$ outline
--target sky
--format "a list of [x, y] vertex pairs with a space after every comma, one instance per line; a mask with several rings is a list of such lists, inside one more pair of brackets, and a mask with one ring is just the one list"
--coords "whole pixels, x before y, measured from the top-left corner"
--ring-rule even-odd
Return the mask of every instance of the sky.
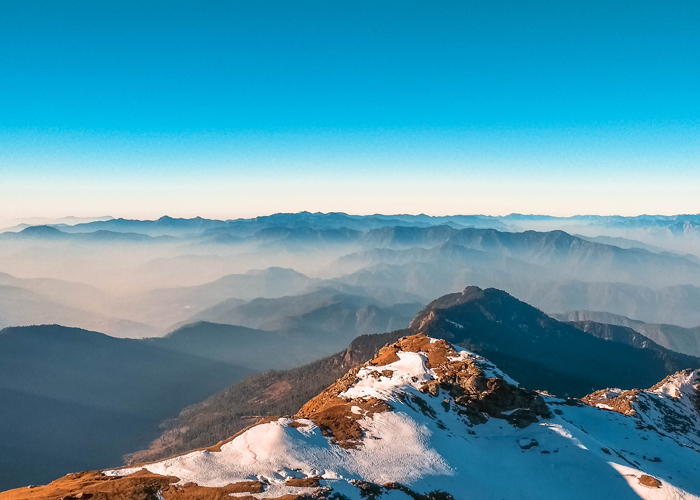
[[110, 215], [151, 219], [162, 215], [230, 218], [306, 210], [356, 213], [505, 214], [513, 212], [561, 215], [588, 214], [700, 213], [700, 3], [696, 1], [501, 1], [481, 2], [373, 1], [295, 2], [267, 1], [41, 1], [5, 2], [0, 10], [0, 218]]

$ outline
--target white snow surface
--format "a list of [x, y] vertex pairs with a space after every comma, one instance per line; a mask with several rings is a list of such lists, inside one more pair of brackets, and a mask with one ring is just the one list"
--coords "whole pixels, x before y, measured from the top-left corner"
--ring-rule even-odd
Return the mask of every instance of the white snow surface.
[[[356, 398], [365, 398], [374, 397], [388, 401], [395, 399], [396, 394], [400, 394], [400, 389], [407, 387], [418, 388], [435, 377], [430, 370], [425, 367], [425, 354], [410, 352], [398, 352], [399, 361], [380, 367], [369, 366], [361, 368], [357, 375], [358, 381], [346, 391], [340, 394], [339, 397]], [[380, 376], [378, 379], [370, 375], [373, 371], [379, 373], [385, 370], [393, 371], [391, 377]]]
[[[353, 479], [382, 484], [395, 481], [419, 493], [442, 491], [450, 493], [456, 500], [527, 499], [538, 500], [559, 499], [700, 499], [700, 429], [693, 399], [699, 371], [679, 376], [655, 391], [644, 391], [636, 404], [637, 415], [629, 416], [590, 406], [569, 406], [559, 399], [543, 395], [553, 415], [521, 430], [510, 425], [504, 420], [492, 418], [482, 425], [471, 425], [445, 390], [436, 397], [421, 393], [418, 388], [436, 376], [427, 366], [424, 353], [399, 352], [398, 361], [381, 367], [364, 366], [358, 373], [358, 381], [342, 395], [352, 398], [378, 397], [387, 401], [394, 411], [364, 416], [360, 421], [365, 434], [358, 449], [344, 449], [330, 442], [310, 420], [296, 420], [306, 426], [290, 427], [290, 418], [255, 426], [223, 446], [221, 452], [198, 451], [145, 466], [150, 472], [178, 477], [181, 483], [193, 482], [202, 486], [223, 486], [235, 482], [258, 479], [268, 484], [263, 494], [253, 495], [260, 498], [315, 491], [285, 486], [284, 481], [291, 477], [322, 476], [321, 486], [352, 498], [360, 500], [360, 490], [352, 484]], [[473, 357], [488, 374], [515, 383], [494, 365], [466, 350], [458, 350], [459, 358]], [[639, 484], [641, 474], [657, 478], [663, 486], [655, 490]], [[407, 494], [394, 490], [383, 493], [381, 500], [410, 500]], [[107, 475], [126, 475], [138, 471], [141, 467], [106, 471]], [[391, 369], [391, 377], [370, 374]], [[675, 428], [669, 430], [667, 419], [673, 415]]]

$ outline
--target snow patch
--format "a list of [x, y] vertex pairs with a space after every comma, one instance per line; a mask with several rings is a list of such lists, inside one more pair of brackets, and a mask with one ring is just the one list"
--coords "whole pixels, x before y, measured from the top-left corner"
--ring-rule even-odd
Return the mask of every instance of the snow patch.
[[[373, 397], [389, 401], [393, 399], [397, 389], [409, 386], [419, 388], [426, 382], [436, 377], [425, 365], [425, 354], [401, 351], [396, 354], [400, 360], [380, 367], [368, 366], [361, 368], [357, 374], [358, 381], [346, 391], [339, 394], [339, 397], [352, 399]], [[390, 369], [393, 373], [390, 378], [382, 376], [376, 377], [371, 374], [379, 372]]]
[[[367, 438], [360, 449], [344, 449], [330, 443], [317, 428], [305, 434], [298, 431], [304, 427], [290, 428], [284, 420], [255, 426], [222, 447], [220, 452], [197, 451], [186, 455], [142, 466], [153, 473], [178, 477], [180, 485], [192, 482], [201, 486], [218, 487], [247, 480], [264, 479], [274, 486], [275, 496], [292, 493], [299, 489], [285, 486], [284, 482], [290, 475], [287, 471], [298, 471], [308, 477], [319, 476], [326, 478], [358, 479], [383, 484], [387, 482], [411, 483], [427, 475], [450, 475], [452, 470], [437, 452], [429, 447], [431, 431], [403, 413], [386, 412], [375, 414], [360, 421]], [[134, 473], [143, 467], [106, 471], [106, 475], [119, 476]]]

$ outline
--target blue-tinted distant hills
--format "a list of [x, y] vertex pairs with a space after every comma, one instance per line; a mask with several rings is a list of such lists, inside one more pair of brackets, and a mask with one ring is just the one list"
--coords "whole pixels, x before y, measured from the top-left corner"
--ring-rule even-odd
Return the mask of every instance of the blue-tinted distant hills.
[[168, 235], [199, 234], [209, 230], [224, 229], [238, 235], [249, 235], [261, 230], [274, 227], [322, 229], [339, 229], [343, 228], [360, 231], [385, 227], [408, 226], [425, 227], [439, 225], [450, 225], [454, 227], [491, 227], [504, 230], [507, 226], [494, 217], [477, 215], [464, 215], [437, 217], [422, 215], [403, 215], [387, 216], [381, 215], [359, 216], [342, 213], [317, 213], [301, 212], [293, 214], [282, 213], [248, 219], [220, 220], [197, 217], [189, 219], [164, 216], [155, 220], [142, 220], [117, 218], [104, 221], [97, 221], [72, 225], [61, 224], [53, 226], [67, 233], [83, 233], [101, 230], [120, 232], [130, 232], [146, 234], [153, 236]]
[[595, 225], [604, 226], [647, 227], [658, 227], [687, 221], [695, 223], [700, 223], [700, 214], [658, 215], [618, 216], [580, 215], [568, 217], [561, 217], [545, 215], [539, 215], [511, 214], [503, 217], [496, 217], [500, 220], [506, 223], [516, 221], [562, 221], [591, 224]]
[[[651, 322], [666, 322], [686, 327], [698, 325], [700, 302], [695, 292], [700, 286], [700, 236], [697, 215], [653, 216], [586, 216], [562, 217], [516, 214], [498, 217], [480, 215], [430, 216], [299, 212], [229, 220], [163, 217], [155, 220], [108, 219], [84, 223], [29, 226], [18, 233], [0, 233], [0, 256], [5, 267], [0, 269], [16, 276], [51, 276], [66, 281], [83, 281], [107, 291], [121, 286], [109, 301], [94, 307], [72, 301], [66, 311], [90, 312], [86, 320], [70, 325], [96, 329], [96, 318], [124, 319], [118, 328], [105, 322], [103, 330], [112, 333], [153, 330], [154, 334], [164, 334], [173, 326], [200, 319], [217, 321], [217, 311], [241, 306], [243, 302], [309, 293], [323, 285], [347, 293], [381, 300], [381, 293], [393, 297], [381, 306], [393, 306], [398, 295], [412, 296], [407, 302], [423, 302], [469, 285], [501, 288], [551, 313], [592, 308]], [[65, 317], [54, 306], [40, 309], [51, 313], [62, 322]], [[19, 293], [24, 303], [41, 303]], [[259, 275], [248, 274], [250, 269], [268, 269]]]
[[373, 230], [385, 232], [393, 228], [422, 229], [442, 226], [457, 230], [468, 228], [493, 229], [504, 232], [540, 231], [563, 230], [569, 233], [577, 233], [587, 237], [602, 237], [621, 238], [639, 242], [633, 245], [620, 241], [621, 246], [633, 246], [661, 251], [700, 254], [700, 214], [675, 215], [605, 216], [583, 215], [564, 217], [541, 215], [512, 214], [503, 216], [467, 215], [437, 216], [400, 214], [392, 215], [354, 215], [336, 212], [328, 213], [299, 212], [295, 213], [281, 213], [245, 219], [219, 220], [199, 217], [189, 218], [176, 218], [165, 216], [155, 220], [144, 220], [117, 218], [72, 224], [45, 224], [43, 229], [32, 229], [40, 226], [29, 226], [22, 237], [65, 239], [64, 235], [45, 228], [51, 227], [65, 233], [93, 234], [95, 240], [109, 241], [118, 239], [113, 233], [130, 233], [130, 241], [137, 241], [136, 234], [158, 237], [177, 237], [203, 244], [239, 244], [252, 240], [256, 241], [295, 244], [311, 243], [328, 244], [348, 243]]
[[209, 229], [225, 225], [224, 221], [206, 219], [199, 217], [187, 219], [164, 216], [156, 220], [144, 220], [117, 218], [105, 221], [97, 221], [69, 226], [65, 225], [59, 227], [65, 232], [74, 233], [89, 233], [101, 230], [125, 233], [137, 233], [152, 236], [179, 236], [184, 234], [200, 232]]
[[[700, 262], [670, 253], [656, 254], [644, 249], [619, 247], [590, 241], [576, 237], [562, 231], [540, 232], [533, 231], [517, 232], [503, 232], [491, 229], [454, 229], [444, 226], [430, 228], [388, 228], [364, 233], [361, 241], [376, 249], [365, 254], [349, 254], [341, 259], [341, 264], [348, 264], [351, 259], [359, 266], [363, 255], [373, 264], [399, 262], [404, 264], [411, 261], [431, 262], [437, 266], [460, 259], [464, 266], [473, 266], [477, 262], [490, 267], [484, 260], [484, 254], [506, 257], [539, 267], [540, 278], [566, 277], [593, 281], [641, 282], [662, 286], [666, 286], [679, 283], [700, 285]], [[380, 249], [407, 249], [408, 254], [397, 261], [391, 260], [399, 254], [389, 252], [381, 252]], [[482, 253], [464, 254], [459, 248], [478, 251]], [[413, 250], [409, 247], [416, 247], [427, 251]]]
[[500, 229], [498, 230], [517, 229], [518, 225], [530, 222], [540, 223], [544, 222], [565, 225], [584, 225], [617, 228], [650, 228], [673, 227], [677, 230], [685, 224], [696, 228], [700, 223], [700, 214], [619, 216], [578, 215], [567, 217], [544, 215], [513, 214], [502, 216], [470, 215], [437, 216], [404, 214], [388, 215], [377, 214], [371, 215], [353, 215], [339, 212], [323, 213], [300, 212], [298, 213], [280, 213], [252, 218], [223, 220], [198, 217], [190, 218], [176, 218], [164, 216], [154, 220], [147, 220], [116, 218], [71, 224], [63, 222], [58, 223], [26, 224], [24, 226], [48, 225], [70, 233], [102, 230], [122, 232], [133, 232], [154, 235], [201, 232], [206, 230], [224, 227], [250, 234], [265, 228], [274, 227], [328, 229], [346, 228], [361, 231], [386, 227], [407, 226], [422, 227], [444, 225], [460, 228], [470, 227]]
[[69, 235], [54, 227], [46, 225], [40, 225], [38, 226], [29, 226], [16, 233], [11, 232], [0, 235], [4, 239], [37, 239], [60, 240], [64, 240], [70, 237]]
[[143, 220], [118, 218], [73, 224], [51, 224], [65, 233], [91, 233], [99, 230], [115, 232], [145, 234], [151, 236], [205, 237], [219, 243], [236, 242], [260, 232], [261, 238], [272, 228], [300, 229], [321, 231], [326, 230], [352, 230], [361, 232], [376, 229], [399, 227], [415, 227], [448, 226], [455, 229], [470, 228], [488, 228], [502, 231], [545, 230], [562, 229], [570, 232], [580, 229], [582, 234], [593, 236], [590, 232], [620, 232], [621, 234], [598, 234], [609, 236], [628, 236], [636, 234], [657, 237], [664, 236], [663, 230], [670, 236], [689, 235], [695, 237], [700, 234], [700, 214], [675, 215], [607, 216], [581, 215], [566, 217], [539, 215], [511, 214], [504, 216], [468, 215], [438, 216], [400, 214], [396, 215], [352, 215], [344, 213], [320, 213], [300, 212], [296, 213], [282, 213], [246, 219], [221, 220], [198, 217], [190, 218], [176, 218], [165, 216], [155, 220]]
[[88, 232], [68, 232], [64, 230], [70, 226], [65, 226], [63, 230], [56, 227], [43, 225], [41, 226], [30, 226], [18, 232], [10, 232], [0, 233], [0, 240], [11, 241], [17, 241], [24, 240], [28, 241], [35, 240], [61, 242], [112, 243], [112, 242], [133, 243], [158, 243], [173, 242], [178, 240], [173, 236], [152, 236], [145, 234], [134, 232], [123, 232], [100, 229]]
[[574, 323], [578, 326], [586, 327], [590, 323], [612, 325], [629, 328], [641, 334], [645, 337], [666, 348], [674, 351], [700, 357], [700, 326], [692, 328], [683, 328], [676, 325], [647, 323], [637, 320], [633, 320], [627, 317], [604, 312], [590, 311], [571, 311], [566, 313], [552, 316], [561, 321], [566, 321]]

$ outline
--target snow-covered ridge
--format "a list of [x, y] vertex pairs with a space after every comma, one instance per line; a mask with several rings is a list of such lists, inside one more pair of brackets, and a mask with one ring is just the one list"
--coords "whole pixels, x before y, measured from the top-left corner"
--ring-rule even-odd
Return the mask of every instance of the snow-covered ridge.
[[654, 428], [673, 439], [680, 445], [692, 448], [700, 453], [700, 370], [685, 370], [669, 376], [648, 390], [637, 390], [623, 391], [619, 389], [607, 389], [593, 393], [584, 399], [587, 403], [600, 408], [619, 412], [633, 417], [640, 428], [647, 427]]
[[599, 394], [594, 406], [563, 400], [523, 389], [487, 360], [465, 350], [418, 334], [383, 348], [372, 361], [353, 370], [307, 404], [294, 416], [254, 426], [220, 447], [220, 451], [203, 450], [140, 467], [103, 471], [107, 476], [126, 479], [135, 473], [174, 477], [159, 493], [164, 499], [187, 498], [188, 488], [210, 488], [234, 497], [279, 498], [286, 495], [331, 498], [340, 493], [348, 498], [472, 500], [500, 498], [515, 499], [700, 499], [700, 464], [697, 389], [699, 372], [680, 372], [647, 391], [634, 391], [630, 415], [604, 409], [605, 401], [621, 397], [625, 391], [611, 389]]

